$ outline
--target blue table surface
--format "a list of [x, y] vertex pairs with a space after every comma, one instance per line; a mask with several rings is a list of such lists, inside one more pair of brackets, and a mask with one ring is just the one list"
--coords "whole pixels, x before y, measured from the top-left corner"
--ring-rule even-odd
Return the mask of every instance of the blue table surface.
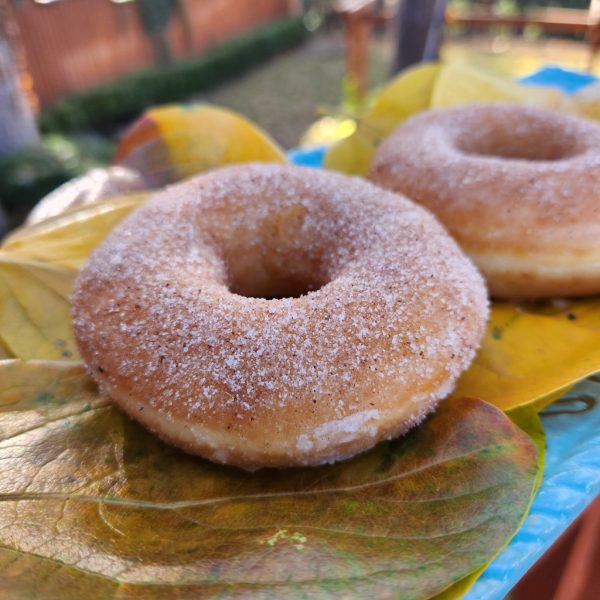
[[[564, 399], [548, 408], [542, 416], [547, 442], [546, 463], [542, 482], [528, 515], [520, 529], [507, 546], [490, 564], [466, 595], [464, 600], [501, 600], [516, 583], [593, 500], [600, 492], [600, 381], [587, 380], [577, 385]], [[599, 79], [591, 75], [549, 66], [521, 79], [523, 83], [560, 89], [567, 93], [573, 93]], [[320, 146], [311, 148], [291, 150], [288, 154], [291, 161], [299, 165], [321, 168], [326, 147]], [[585, 402], [576, 400], [577, 397], [585, 397]]]

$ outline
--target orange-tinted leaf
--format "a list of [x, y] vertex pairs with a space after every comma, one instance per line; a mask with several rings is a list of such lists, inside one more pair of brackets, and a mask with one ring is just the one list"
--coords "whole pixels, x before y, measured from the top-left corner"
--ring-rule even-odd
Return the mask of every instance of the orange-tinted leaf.
[[319, 468], [249, 473], [210, 464], [166, 446], [96, 394], [82, 369], [49, 363], [0, 362], [0, 540], [0, 592], [12, 597], [111, 598], [199, 598], [222, 597], [283, 598], [324, 597], [428, 598], [482, 566], [512, 536], [528, 506], [537, 475], [535, 444], [499, 410], [481, 401], [464, 399], [444, 403], [425, 423], [403, 439], [385, 443], [351, 461]]
[[131, 126], [120, 142], [116, 159], [117, 163], [139, 171], [147, 181], [156, 186], [164, 185], [225, 164], [251, 162], [286, 162], [285, 152], [267, 133], [238, 113], [224, 108], [207, 104], [190, 105], [168, 105], [151, 108]]

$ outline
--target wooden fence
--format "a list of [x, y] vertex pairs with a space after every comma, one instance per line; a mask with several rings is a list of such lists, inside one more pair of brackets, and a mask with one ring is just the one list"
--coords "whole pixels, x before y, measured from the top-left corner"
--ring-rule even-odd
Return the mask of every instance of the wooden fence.
[[[155, 64], [155, 51], [151, 39], [142, 26], [139, 11], [135, 1], [93, 0], [57, 0], [43, 5], [30, 0], [24, 0], [16, 7], [16, 16], [27, 61], [27, 67], [33, 79], [34, 91], [42, 104], [49, 104], [68, 93], [88, 88], [110, 80], [139, 68]], [[264, 23], [284, 16], [289, 13], [294, 3], [289, 0], [179, 0], [179, 9], [172, 14], [165, 36], [172, 54], [175, 58], [198, 54], [204, 49]]]

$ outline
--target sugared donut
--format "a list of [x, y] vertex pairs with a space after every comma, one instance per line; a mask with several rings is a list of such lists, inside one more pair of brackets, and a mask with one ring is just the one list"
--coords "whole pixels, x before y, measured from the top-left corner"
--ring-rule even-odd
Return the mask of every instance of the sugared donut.
[[481, 339], [487, 315], [487, 292], [478, 272], [432, 215], [400, 196], [382, 190], [365, 181], [327, 172], [288, 166], [257, 164], [221, 169], [166, 189], [133, 213], [97, 248], [78, 276], [73, 293], [74, 332], [82, 354], [94, 378], [115, 401], [135, 419], [179, 447], [212, 460], [252, 469], [270, 466], [312, 465], [344, 459], [419, 423], [452, 388], [459, 374], [470, 362]]
[[423, 113], [407, 120], [378, 147], [369, 175], [371, 180], [388, 189], [402, 193], [433, 210], [484, 273], [493, 297], [543, 297], [600, 294], [600, 126], [584, 119], [539, 108], [509, 104], [490, 104], [466, 106]]

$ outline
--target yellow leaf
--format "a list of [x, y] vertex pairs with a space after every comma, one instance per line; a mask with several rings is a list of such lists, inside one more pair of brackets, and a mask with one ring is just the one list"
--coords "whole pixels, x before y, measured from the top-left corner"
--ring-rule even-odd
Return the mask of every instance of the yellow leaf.
[[0, 385], [0, 412], [3, 416], [15, 410], [30, 412], [27, 422], [28, 428], [32, 426], [40, 426], [45, 423], [44, 414], [35, 408], [48, 405], [52, 396], [57, 394], [63, 396], [65, 401], [60, 405], [63, 411], [70, 413], [69, 404], [76, 405], [83, 399], [94, 398], [94, 403], [100, 406], [108, 404], [108, 400], [98, 395], [96, 386], [88, 376], [82, 364], [59, 361], [41, 360], [32, 360], [26, 361], [15, 359], [0, 361], [0, 372], [4, 376]]
[[61, 360], [80, 360], [72, 332], [69, 295], [75, 271], [24, 259], [15, 258], [0, 252], [0, 337], [2, 344], [11, 355], [26, 359], [44, 358]]
[[536, 400], [531, 404], [537, 412], [541, 412], [545, 408], [561, 398], [571, 390], [577, 382], [575, 380], [574, 382], [549, 394], [542, 396]]
[[2, 340], [1, 336], [0, 338], [0, 361], [14, 357], [14, 355]]
[[515, 82], [505, 77], [488, 72], [463, 63], [452, 63], [445, 66], [441, 71], [436, 81], [431, 99], [431, 108], [447, 107], [469, 103], [488, 102], [512, 102], [554, 108], [558, 108], [563, 100], [564, 94], [558, 90], [527, 85]]
[[365, 132], [370, 131], [378, 142], [388, 135], [404, 120], [411, 115], [429, 108], [431, 98], [437, 78], [442, 70], [441, 63], [427, 63], [404, 71], [379, 91], [364, 116], [360, 121], [360, 127]]
[[346, 117], [325, 116], [312, 124], [305, 132], [302, 136], [300, 142], [300, 147], [308, 148], [314, 146], [332, 144], [351, 135], [356, 129], [356, 120]]
[[65, 268], [78, 269], [96, 246], [100, 243], [112, 228], [148, 197], [149, 193], [138, 193], [129, 195], [120, 196], [67, 212], [34, 225], [22, 228], [11, 234], [5, 241], [1, 249], [12, 256], [48, 262]]
[[600, 299], [513, 304], [506, 302], [495, 302], [492, 307], [491, 316], [483, 345], [470, 369], [459, 380], [454, 396], [470, 396], [483, 398], [504, 410], [510, 410], [523, 405], [536, 402], [542, 408], [576, 382], [600, 370]]
[[367, 174], [375, 151], [375, 143], [360, 131], [356, 131], [355, 133], [348, 137], [341, 140], [329, 148], [324, 158], [323, 168], [339, 171], [351, 175], [359, 175], [363, 176]]
[[380, 141], [392, 131], [407, 117], [428, 107], [435, 80], [442, 66], [437, 63], [431, 63], [413, 68], [403, 72], [384, 87], [376, 94], [371, 105], [359, 118], [355, 133], [333, 144], [328, 150], [324, 159], [324, 168], [354, 175], [366, 176], [376, 148]]
[[600, 82], [592, 85], [589, 85], [572, 95], [566, 98], [564, 108], [569, 111], [591, 119], [600, 120]]
[[205, 104], [189, 105], [168, 105], [150, 109], [132, 126], [121, 141], [117, 154], [117, 163], [139, 170], [151, 184], [164, 185], [224, 164], [251, 162], [287, 162], [285, 154], [272, 138], [244, 117], [230, 110]]

